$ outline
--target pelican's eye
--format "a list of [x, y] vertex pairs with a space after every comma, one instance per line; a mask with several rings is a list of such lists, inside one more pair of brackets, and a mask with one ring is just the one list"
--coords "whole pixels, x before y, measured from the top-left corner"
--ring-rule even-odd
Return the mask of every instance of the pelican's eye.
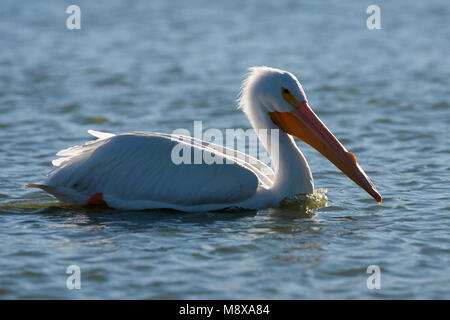
[[289, 89], [282, 87], [282, 91], [281, 92], [282, 98], [292, 106], [295, 108], [298, 104], [298, 102], [295, 96], [291, 92]]

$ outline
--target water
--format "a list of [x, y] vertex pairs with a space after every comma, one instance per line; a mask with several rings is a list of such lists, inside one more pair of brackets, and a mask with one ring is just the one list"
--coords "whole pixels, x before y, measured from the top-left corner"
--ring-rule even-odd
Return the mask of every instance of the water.
[[[0, 22], [0, 298], [204, 298], [330, 298], [450, 298], [449, 193], [450, 51], [449, 7], [447, 1], [324, 1], [317, 3], [290, 1], [132, 1], [23, 1], [3, 0]], [[66, 206], [40, 191], [21, 189], [22, 185], [41, 180], [50, 170], [55, 151], [89, 140], [87, 129], [113, 132], [140, 131], [172, 132], [175, 128], [193, 129], [193, 120], [202, 120], [204, 128], [249, 128], [247, 119], [235, 106], [240, 84], [248, 66], [264, 64], [288, 70], [299, 76], [313, 109], [350, 151], [354, 153], [385, 199], [380, 206], [313, 149], [299, 143], [312, 169], [316, 187], [327, 188], [328, 206], [310, 209], [288, 206], [281, 209], [228, 213], [122, 212]], [[69, 31], [65, 26], [67, 5], [78, 4], [82, 12], [82, 29]], [[381, 7], [382, 31], [366, 29], [366, 7], [374, 3]], [[66, 289], [66, 268], [73, 263], [81, 267], [81, 290]], [[369, 290], [366, 285], [368, 265], [381, 267], [381, 290]]]

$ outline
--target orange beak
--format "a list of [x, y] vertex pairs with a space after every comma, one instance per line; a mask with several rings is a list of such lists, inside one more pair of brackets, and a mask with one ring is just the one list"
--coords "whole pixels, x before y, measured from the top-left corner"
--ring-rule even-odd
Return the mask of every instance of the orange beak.
[[290, 112], [271, 112], [270, 115], [273, 122], [278, 125], [281, 129], [305, 142], [317, 150], [357, 184], [366, 191], [379, 203], [381, 204], [382, 198], [369, 178], [358, 164], [356, 158], [352, 153], [348, 152], [345, 148], [316, 115], [309, 106], [307, 101], [299, 102], [291, 95], [283, 94], [283, 98], [295, 108]]

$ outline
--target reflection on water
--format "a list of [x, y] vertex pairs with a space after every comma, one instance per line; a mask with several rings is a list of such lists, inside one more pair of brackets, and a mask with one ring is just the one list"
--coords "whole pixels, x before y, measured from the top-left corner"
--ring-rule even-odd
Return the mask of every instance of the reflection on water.
[[[4, 0], [0, 17], [0, 37], [4, 50], [0, 51], [0, 291], [0, 298], [246, 298], [449, 298], [450, 272], [449, 160], [448, 131], [450, 85], [449, 30], [448, 26], [449, 7], [445, 0], [380, 2], [383, 30], [367, 30], [364, 17], [368, 3], [261, 1], [134, 1], [124, 6], [121, 1], [78, 1], [82, 11], [82, 30], [70, 31], [65, 28], [66, 6], [62, 1], [28, 2]], [[150, 131], [169, 132], [181, 127], [192, 131], [193, 120], [202, 120], [205, 128], [249, 128], [247, 118], [235, 108], [240, 84], [249, 65], [267, 65], [289, 70], [298, 76], [317, 115], [357, 158], [384, 198], [380, 206], [318, 153], [302, 143], [298, 143], [310, 165], [318, 192], [312, 197], [294, 197], [284, 200], [279, 208], [256, 211], [185, 213], [170, 211], [120, 212], [103, 207], [86, 208], [62, 204], [42, 192], [22, 189], [22, 185], [41, 180], [50, 169], [56, 151], [89, 140], [88, 129], [110, 132]], [[82, 290], [66, 290], [66, 268], [73, 263], [81, 267]], [[382, 274], [382, 290], [367, 290], [367, 266], [379, 264]]]

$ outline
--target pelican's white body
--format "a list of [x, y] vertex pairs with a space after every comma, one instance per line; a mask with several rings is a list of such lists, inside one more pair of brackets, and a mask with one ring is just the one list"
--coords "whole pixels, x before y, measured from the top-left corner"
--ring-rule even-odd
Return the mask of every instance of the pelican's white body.
[[[290, 195], [312, 193], [314, 189], [312, 176], [307, 162], [291, 137], [283, 131], [279, 130], [279, 155], [272, 158], [275, 168], [275, 173], [263, 163], [242, 154], [211, 143], [184, 136], [159, 133], [128, 133], [117, 135], [92, 131], [88, 131], [99, 139], [57, 153], [61, 158], [52, 161], [56, 168], [44, 182], [26, 186], [40, 188], [52, 194], [62, 201], [75, 204], [86, 204], [93, 195], [101, 193], [107, 205], [114, 208], [137, 210], [144, 209], [169, 208], [184, 211], [205, 211], [236, 207], [250, 209], [257, 209], [276, 206], [282, 199]], [[285, 71], [264, 67], [252, 68], [250, 74], [244, 83], [240, 105], [255, 129], [279, 129], [271, 120], [268, 111], [291, 109], [280, 97], [279, 85], [289, 88], [300, 101], [306, 99], [302, 88], [294, 76]], [[221, 164], [175, 164], [171, 158], [172, 150], [179, 143], [186, 143], [193, 148], [213, 153], [216, 158], [228, 158]], [[273, 150], [269, 145], [271, 140], [268, 136], [264, 142], [267, 151]]]

